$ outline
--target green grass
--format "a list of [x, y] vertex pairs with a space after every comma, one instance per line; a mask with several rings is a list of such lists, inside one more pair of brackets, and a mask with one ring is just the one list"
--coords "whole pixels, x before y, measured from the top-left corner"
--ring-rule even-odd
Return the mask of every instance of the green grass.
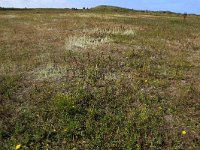
[[[199, 115], [200, 111], [200, 48], [200, 28], [199, 16], [189, 15], [185, 21], [180, 14], [129, 12], [98, 11], [90, 10], [83, 11], [61, 10], [33, 10], [13, 11], [0, 11], [0, 44], [0, 98], [1, 102], [0, 111], [1, 122], [0, 127], [0, 149], [14, 149], [17, 144], [21, 144], [21, 149], [132, 149], [136, 150], [149, 149], [200, 149], [200, 120]], [[182, 135], [182, 131], [186, 131], [186, 135]]]

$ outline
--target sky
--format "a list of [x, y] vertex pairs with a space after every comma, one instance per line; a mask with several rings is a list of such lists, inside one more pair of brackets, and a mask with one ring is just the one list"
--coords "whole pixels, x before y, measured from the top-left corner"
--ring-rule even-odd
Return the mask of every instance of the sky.
[[182, 13], [189, 13], [200, 14], [200, 0], [0, 0], [0, 7], [9, 7], [26, 8], [24, 7], [31, 8], [70, 8], [74, 7], [79, 8], [86, 7], [90, 8], [99, 5], [110, 5], [128, 8], [139, 10], [157, 10], [170, 11]]

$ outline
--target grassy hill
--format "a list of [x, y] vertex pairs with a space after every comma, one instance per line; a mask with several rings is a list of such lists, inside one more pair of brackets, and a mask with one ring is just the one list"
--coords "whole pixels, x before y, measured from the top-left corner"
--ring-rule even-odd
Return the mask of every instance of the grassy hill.
[[108, 11], [113, 12], [126, 12], [133, 11], [127, 8], [125, 8], [114, 6], [102, 5], [98, 5], [100, 6], [97, 6], [93, 8], [89, 9], [95, 11], [102, 11], [100, 12], [105, 11], [110, 12]]
[[180, 15], [180, 13], [177, 13], [169, 11], [158, 11], [142, 10], [137, 10], [126, 8], [119, 7], [115, 6], [104, 5], [101, 5], [97, 6], [93, 8], [89, 9], [93, 11], [109, 12], [127, 12], [128, 14], [128, 12], [132, 13], [130, 12], [134, 13], [132, 12], [143, 13], [153, 14], [155, 15], [162, 14], [171, 15], [169, 14], [173, 15], [172, 14], [176, 15]]
[[[200, 16], [189, 15], [185, 20], [181, 15], [143, 12], [134, 13], [114, 11], [112, 10], [127, 10], [116, 7], [101, 6], [94, 8], [101, 11], [86, 10], [37, 10], [15, 11], [9, 10], [0, 12], [0, 123], [0, 149], [65, 149], [81, 150], [94, 149], [134, 149], [138, 150], [147, 149], [200, 149], [200, 143], [200, 69]], [[109, 9], [110, 12], [102, 12], [101, 9]]]

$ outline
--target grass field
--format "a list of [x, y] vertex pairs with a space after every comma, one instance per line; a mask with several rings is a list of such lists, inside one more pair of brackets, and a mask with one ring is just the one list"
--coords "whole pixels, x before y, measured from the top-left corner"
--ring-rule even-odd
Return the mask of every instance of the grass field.
[[125, 12], [85, 10], [24, 10], [12, 11], [0, 11], [0, 118], [0, 149], [4, 150], [9, 149], [34, 149], [43, 150], [70, 149], [74, 150], [97, 149], [101, 150], [112, 149], [136, 150], [165, 149], [200, 150], [200, 17], [195, 15], [188, 15], [185, 21], [181, 14], [133, 12], [129, 11]]

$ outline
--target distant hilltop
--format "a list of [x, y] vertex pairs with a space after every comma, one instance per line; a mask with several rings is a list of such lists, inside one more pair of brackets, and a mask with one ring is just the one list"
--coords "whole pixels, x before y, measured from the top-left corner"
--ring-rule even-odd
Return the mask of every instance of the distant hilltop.
[[114, 6], [102, 5], [97, 6], [90, 9], [92, 10], [98, 10], [111, 11], [129, 11], [132, 9], [125, 8]]
[[[167, 14], [175, 14], [179, 15], [182, 13], [178, 13], [169, 11], [162, 11], [164, 10], [159, 11], [143, 10], [137, 10], [126, 8], [115, 6], [104, 5], [100, 5], [92, 8], [90, 8], [90, 10], [95, 11], [100, 11], [104, 12], [102, 11], [109, 12], [143, 12], [156, 14], [160, 13], [164, 14], [162, 13]], [[190, 14], [193, 15], [197, 15], [195, 14]]]
[[104, 5], [100, 5], [92, 8], [90, 8], [90, 10], [97, 11], [113, 12], [146, 12], [150, 13], [148, 12], [157, 13], [163, 13], [174, 14], [178, 14], [173, 12], [167, 11], [156, 11], [142, 10], [137, 10], [126, 8], [115, 6]]

